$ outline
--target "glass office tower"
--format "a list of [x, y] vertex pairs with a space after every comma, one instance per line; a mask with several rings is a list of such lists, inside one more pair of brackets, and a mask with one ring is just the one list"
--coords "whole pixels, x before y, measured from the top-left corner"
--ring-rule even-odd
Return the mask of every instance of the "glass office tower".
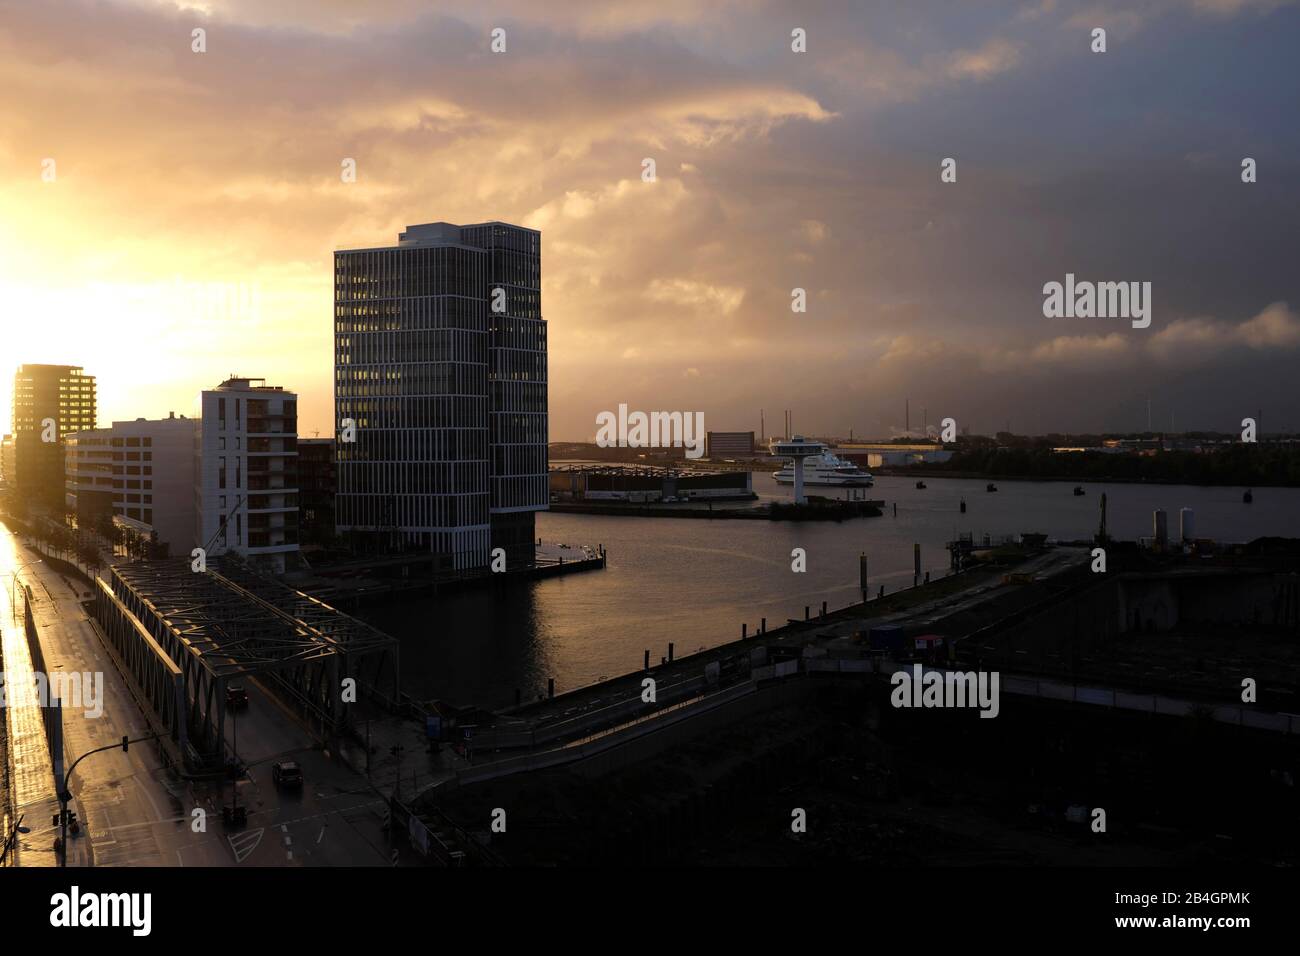
[[493, 547], [505, 548], [510, 568], [532, 563], [535, 512], [547, 506], [545, 325], [540, 312], [540, 232], [497, 222], [461, 226], [441, 222], [407, 227], [396, 246], [338, 251], [335, 255], [335, 394], [338, 425], [336, 530], [374, 552], [425, 550], [444, 556], [450, 568], [487, 566]]

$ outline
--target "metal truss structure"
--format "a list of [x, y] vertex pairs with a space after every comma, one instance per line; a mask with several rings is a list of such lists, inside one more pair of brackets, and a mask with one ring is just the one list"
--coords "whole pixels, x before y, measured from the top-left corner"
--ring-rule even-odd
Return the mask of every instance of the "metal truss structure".
[[227, 687], [255, 676], [305, 717], [316, 734], [329, 743], [351, 725], [355, 705], [395, 707], [399, 694], [398, 641], [367, 624], [231, 560], [213, 562], [207, 571], [194, 572], [185, 558], [123, 564], [113, 567], [111, 585], [99, 587], [96, 602], [97, 622], [189, 762], [210, 765], [231, 755], [225, 737]]

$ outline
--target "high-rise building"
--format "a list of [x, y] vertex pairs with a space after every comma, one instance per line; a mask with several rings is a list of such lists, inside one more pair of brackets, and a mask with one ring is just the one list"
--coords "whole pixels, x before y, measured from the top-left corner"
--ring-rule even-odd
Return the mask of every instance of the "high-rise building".
[[379, 549], [420, 549], [444, 556], [451, 567], [486, 566], [493, 548], [504, 548], [510, 568], [533, 563], [535, 512], [548, 507], [546, 328], [540, 305], [540, 232], [495, 221], [463, 226], [438, 222], [407, 227], [393, 246], [335, 252], [335, 400], [339, 428], [336, 518], [338, 532], [363, 536]]
[[189, 554], [195, 531], [194, 465], [195, 420], [172, 414], [169, 418], [156, 420], [115, 421], [110, 428], [71, 433], [66, 439], [66, 509], [77, 515], [80, 523], [91, 526], [100, 515], [114, 515], [135, 520], [157, 533], [159, 542], [167, 544], [172, 555]]
[[297, 396], [277, 386], [267, 386], [264, 379], [230, 378], [214, 389], [202, 391], [198, 399], [198, 428], [195, 434], [195, 546], [205, 548], [210, 558], [230, 551], [279, 574], [297, 565], [298, 546], [297, 453]]
[[13, 435], [5, 434], [0, 440], [0, 483], [3, 483], [7, 490], [11, 489], [16, 481], [15, 464], [15, 449]]
[[80, 366], [26, 364], [19, 367], [14, 376], [13, 400], [14, 474], [11, 480], [19, 496], [62, 515], [64, 506], [64, 438], [68, 433], [96, 428], [96, 384], [94, 376], [86, 375]]

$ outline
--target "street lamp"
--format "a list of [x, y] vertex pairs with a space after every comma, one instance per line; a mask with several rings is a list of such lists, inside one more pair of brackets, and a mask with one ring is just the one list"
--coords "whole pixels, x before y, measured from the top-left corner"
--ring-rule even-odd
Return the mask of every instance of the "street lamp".
[[153, 734], [130, 740], [127, 735], [123, 735], [119, 744], [113, 744], [94, 749], [78, 757], [66, 771], [58, 797], [60, 804], [60, 812], [56, 821], [60, 827], [60, 867], [66, 867], [67, 849], [67, 828], [70, 818], [68, 806], [73, 796], [68, 789], [73, 771], [82, 760], [93, 754], [115, 749], [120, 746], [123, 752], [127, 752], [129, 744], [151, 741], [160, 738], [164, 734]]

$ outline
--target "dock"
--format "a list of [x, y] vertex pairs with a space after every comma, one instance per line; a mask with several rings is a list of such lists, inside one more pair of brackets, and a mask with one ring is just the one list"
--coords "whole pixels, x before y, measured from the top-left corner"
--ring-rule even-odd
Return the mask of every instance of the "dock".
[[607, 564], [607, 551], [601, 547], [573, 549], [573, 556], [568, 556], [556, 550], [539, 550], [532, 565], [496, 572], [486, 568], [454, 570], [437, 567], [437, 557], [432, 555], [401, 555], [359, 560], [323, 567], [306, 574], [295, 574], [291, 583], [298, 590], [329, 605], [342, 608], [357, 608], [382, 600], [457, 592], [485, 586], [504, 586], [576, 573], [604, 569]]
[[678, 518], [716, 520], [769, 520], [808, 521], [825, 520], [840, 521], [851, 518], [882, 516], [885, 502], [881, 500], [845, 500], [823, 499], [819, 501], [812, 500], [806, 505], [778, 502], [750, 507], [721, 508], [616, 502], [598, 503], [591, 501], [552, 502], [549, 507], [552, 512], [559, 513], [663, 518]]

